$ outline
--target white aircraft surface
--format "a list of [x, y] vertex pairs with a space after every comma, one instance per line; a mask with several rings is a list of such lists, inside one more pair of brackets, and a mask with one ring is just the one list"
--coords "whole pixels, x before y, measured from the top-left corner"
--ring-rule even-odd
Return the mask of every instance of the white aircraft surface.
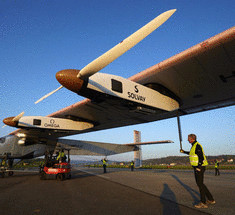
[[[155, 121], [174, 117], [178, 117], [179, 132], [181, 141], [181, 136], [179, 116], [235, 105], [235, 86], [234, 82], [235, 72], [235, 26], [213, 37], [143, 71], [127, 79], [117, 76], [98, 72], [142, 40], [171, 17], [176, 10], [169, 10], [156, 18], [117, 45], [80, 70], [70, 69], [59, 71], [56, 77], [61, 86], [34, 103], [38, 103], [63, 87], [87, 98], [79, 102], [46, 116], [23, 116], [24, 112], [15, 117], [9, 117], [2, 120], [6, 125], [15, 127], [19, 129], [0, 139], [0, 158], [6, 159], [25, 158], [31, 158], [43, 155], [47, 151], [53, 151], [57, 145], [71, 148], [71, 154], [82, 155], [111, 155], [136, 150], [137, 144], [118, 144], [62, 139], [62, 137], [113, 128]], [[158, 141], [149, 143], [140, 143], [138, 144], [168, 143], [172, 141]]]

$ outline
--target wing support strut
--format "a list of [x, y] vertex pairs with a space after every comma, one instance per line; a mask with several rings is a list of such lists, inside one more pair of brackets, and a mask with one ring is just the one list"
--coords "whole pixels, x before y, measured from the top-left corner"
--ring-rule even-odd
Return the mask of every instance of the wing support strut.
[[181, 126], [179, 113], [178, 111], [177, 116], [178, 129], [179, 137], [180, 145], [180, 149], [182, 149], [182, 135]]

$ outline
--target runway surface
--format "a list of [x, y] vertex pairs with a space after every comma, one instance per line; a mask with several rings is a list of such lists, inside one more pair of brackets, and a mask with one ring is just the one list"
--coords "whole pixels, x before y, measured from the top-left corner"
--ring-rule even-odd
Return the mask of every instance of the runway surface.
[[221, 176], [214, 177], [213, 172], [207, 171], [205, 177], [205, 183], [213, 194], [216, 201], [215, 205], [211, 206], [207, 209], [194, 209], [193, 204], [199, 201], [199, 194], [192, 171], [160, 170], [148, 170], [144, 171], [136, 170], [134, 172], [124, 169], [108, 169], [106, 174], [102, 174], [102, 169], [93, 168], [73, 168], [72, 179], [64, 181], [48, 180], [41, 181], [36, 173], [17, 173], [12, 177], [0, 178], [0, 215], [23, 214], [87, 214], [171, 214], [181, 215], [211, 214], [232, 215], [235, 211], [234, 195], [235, 181], [235, 172], [225, 172], [221, 171]]

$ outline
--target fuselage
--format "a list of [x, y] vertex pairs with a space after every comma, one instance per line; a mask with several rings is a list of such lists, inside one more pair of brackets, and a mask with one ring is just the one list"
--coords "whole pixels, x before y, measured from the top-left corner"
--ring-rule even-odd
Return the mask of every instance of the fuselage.
[[[28, 159], [38, 157], [44, 155], [47, 150], [49, 150], [49, 148], [47, 145], [43, 144], [26, 145], [22, 145], [18, 144], [20, 138], [14, 135], [6, 135], [8, 136], [1, 137], [0, 140], [0, 158], [6, 158], [6, 154], [7, 156], [7, 158], [16, 159]], [[50, 149], [51, 151], [51, 147], [50, 145]]]

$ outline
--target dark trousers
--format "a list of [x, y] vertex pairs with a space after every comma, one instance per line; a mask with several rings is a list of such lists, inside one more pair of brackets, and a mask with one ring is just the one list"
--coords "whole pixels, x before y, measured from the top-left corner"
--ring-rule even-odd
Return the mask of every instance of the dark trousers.
[[104, 173], [106, 173], [106, 165], [104, 163], [103, 166]]
[[131, 171], [135, 170], [134, 169], [134, 166], [131, 166]]
[[218, 175], [220, 175], [219, 169], [217, 168], [215, 168], [215, 176]]
[[212, 195], [206, 186], [203, 182], [204, 180], [204, 176], [205, 168], [203, 165], [201, 168], [201, 171], [196, 171], [196, 169], [194, 166], [194, 171], [196, 183], [199, 188], [201, 200], [201, 202], [206, 203], [206, 196], [208, 200], [212, 201], [214, 200]]

